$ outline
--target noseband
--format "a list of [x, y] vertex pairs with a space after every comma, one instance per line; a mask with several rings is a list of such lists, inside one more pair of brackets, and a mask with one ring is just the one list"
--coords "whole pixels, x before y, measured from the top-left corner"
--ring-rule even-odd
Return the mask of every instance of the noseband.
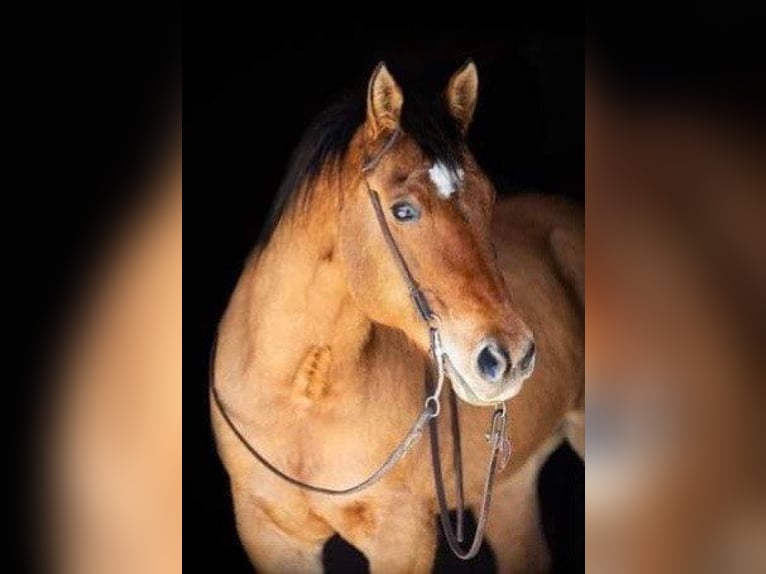
[[464, 508], [462, 462], [457, 399], [451, 389], [449, 395], [453, 444], [453, 459], [456, 483], [457, 523], [454, 531], [449, 514], [441, 464], [437, 419], [441, 411], [440, 397], [444, 386], [446, 353], [442, 347], [439, 318], [432, 310], [427, 299], [414, 278], [388, 226], [378, 193], [369, 185], [368, 174], [373, 172], [383, 157], [395, 144], [400, 134], [397, 129], [374, 156], [363, 165], [361, 172], [381, 233], [407, 287], [417, 313], [429, 330], [430, 347], [429, 354], [436, 376], [435, 385], [431, 369], [425, 368], [424, 383], [426, 396], [423, 409], [403, 439], [377, 470], [364, 480], [348, 488], [336, 489], [306, 483], [283, 472], [262, 455], [245, 437], [229, 415], [214, 383], [213, 370], [215, 343], [211, 355], [210, 388], [214, 403], [227, 425], [243, 446], [265, 467], [280, 478], [302, 489], [326, 495], [350, 495], [361, 491], [379, 482], [396, 463], [412, 448], [428, 423], [433, 474], [442, 528], [450, 548], [458, 558], [465, 560], [475, 557], [481, 545], [488, 516], [495, 471], [504, 468], [510, 455], [510, 445], [506, 436], [507, 412], [504, 402], [494, 406], [488, 438], [491, 450], [485, 478], [482, 500], [475, 535], [468, 550], [462, 549]]

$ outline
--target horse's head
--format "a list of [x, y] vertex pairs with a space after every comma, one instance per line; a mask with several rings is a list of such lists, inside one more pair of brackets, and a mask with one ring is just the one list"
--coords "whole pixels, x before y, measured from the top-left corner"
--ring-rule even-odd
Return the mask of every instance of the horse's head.
[[[416, 312], [406, 284], [386, 244], [368, 193], [367, 184], [378, 193], [388, 226], [410, 270], [440, 322], [443, 345], [448, 357], [448, 371], [457, 395], [467, 402], [480, 405], [503, 401], [519, 393], [523, 381], [531, 375], [535, 361], [535, 346], [532, 332], [510, 303], [489, 234], [495, 190], [468, 150], [463, 137], [471, 121], [477, 100], [478, 78], [475, 65], [471, 61], [450, 78], [443, 102], [443, 121], [433, 119], [439, 115], [416, 117], [414, 108], [404, 108], [406, 122], [402, 116], [405, 96], [385, 66], [379, 65], [369, 82], [366, 120], [353, 140], [351, 152], [359, 172], [354, 189], [344, 198], [340, 220], [340, 246], [352, 296], [372, 320], [399, 329], [424, 350], [429, 346], [428, 332]], [[375, 165], [363, 177], [360, 166], [375, 157]]]

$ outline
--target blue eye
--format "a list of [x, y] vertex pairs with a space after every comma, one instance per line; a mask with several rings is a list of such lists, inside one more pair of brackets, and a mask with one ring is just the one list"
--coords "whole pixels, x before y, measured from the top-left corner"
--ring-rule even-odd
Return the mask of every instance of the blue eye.
[[395, 219], [400, 222], [410, 222], [418, 220], [420, 216], [420, 213], [417, 208], [408, 202], [402, 201], [403, 202], [398, 202], [392, 206], [391, 210]]

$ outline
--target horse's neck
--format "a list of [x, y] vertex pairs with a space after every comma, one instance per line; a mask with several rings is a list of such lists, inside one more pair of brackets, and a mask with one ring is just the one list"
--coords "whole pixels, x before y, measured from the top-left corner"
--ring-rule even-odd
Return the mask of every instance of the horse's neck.
[[336, 221], [314, 225], [310, 221], [305, 225], [290, 223], [281, 224], [264, 250], [248, 264], [228, 314], [227, 321], [231, 321], [236, 340], [233, 346], [247, 349], [245, 355], [234, 359], [239, 365], [230, 380], [243, 382], [239, 392], [263, 397], [292, 395], [309, 397], [326, 392], [331, 383], [334, 391], [349, 391], [337, 387], [353, 385], [362, 350], [372, 327], [351, 298], [336, 243]]

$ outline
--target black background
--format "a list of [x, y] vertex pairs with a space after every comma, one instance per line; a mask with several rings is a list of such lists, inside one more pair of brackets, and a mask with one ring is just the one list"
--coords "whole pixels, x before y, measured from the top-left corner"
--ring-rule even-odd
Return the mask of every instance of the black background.
[[[185, 300], [184, 471], [186, 539], [205, 540], [204, 546], [185, 546], [185, 562], [224, 572], [249, 572], [248, 562], [237, 540], [225, 474], [214, 451], [208, 422], [207, 359], [213, 333], [248, 252], [252, 249], [294, 146], [313, 117], [338, 97], [364, 87], [375, 64], [384, 59], [404, 90], [416, 83], [442, 92], [449, 76], [470, 56], [477, 62], [480, 79], [479, 104], [469, 139], [476, 156], [502, 192], [533, 188], [583, 201], [584, 112], [583, 107], [584, 61], [583, 14], [579, 12], [537, 19], [521, 14], [505, 26], [493, 26], [491, 18], [434, 23], [397, 18], [302, 25], [292, 19], [271, 20], [225, 11], [206, 11], [203, 20], [185, 32], [184, 69], [184, 152], [185, 216], [190, 206], [195, 219], [185, 218], [185, 230], [196, 230], [184, 243], [185, 259], [191, 262], [192, 274], [184, 273], [185, 290], [193, 295]], [[540, 490], [545, 527], [552, 545], [556, 572], [582, 571], [583, 555], [584, 467], [574, 453], [567, 446], [557, 451], [542, 473]], [[330, 572], [365, 571], [366, 561], [341, 540], [333, 539], [325, 549], [325, 562]], [[465, 564], [452, 557], [442, 542], [437, 557], [436, 572], [485, 572], [494, 561], [486, 546], [478, 558]], [[277, 30], [276, 38], [263, 32]]]

